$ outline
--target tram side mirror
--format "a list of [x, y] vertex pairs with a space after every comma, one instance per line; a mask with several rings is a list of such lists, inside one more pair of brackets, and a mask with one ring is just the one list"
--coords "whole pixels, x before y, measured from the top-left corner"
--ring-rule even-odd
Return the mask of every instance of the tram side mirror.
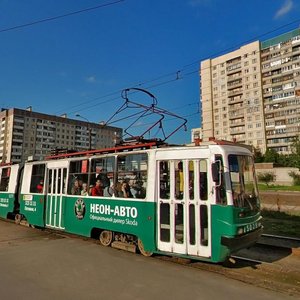
[[216, 184], [217, 186], [220, 185], [221, 181], [221, 161], [215, 161], [217, 162], [213, 162], [211, 167], [212, 169], [212, 176], [213, 180]]

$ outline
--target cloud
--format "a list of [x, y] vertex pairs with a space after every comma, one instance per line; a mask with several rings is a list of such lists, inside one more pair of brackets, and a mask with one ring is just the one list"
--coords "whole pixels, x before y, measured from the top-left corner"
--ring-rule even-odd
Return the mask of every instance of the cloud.
[[90, 84], [94, 84], [106, 86], [111, 86], [116, 84], [116, 81], [113, 79], [108, 78], [102, 79], [100, 75], [100, 77], [96, 77], [95, 75], [90, 75], [92, 76], [89, 76], [84, 79], [85, 81], [86, 82]]
[[293, 6], [294, 5], [293, 0], [285, 0], [284, 4], [283, 5], [276, 13], [274, 17], [274, 19], [277, 19], [289, 13], [291, 10]]
[[86, 81], [90, 83], [96, 83], [96, 81], [97, 81], [95, 76], [90, 76], [86, 78]]

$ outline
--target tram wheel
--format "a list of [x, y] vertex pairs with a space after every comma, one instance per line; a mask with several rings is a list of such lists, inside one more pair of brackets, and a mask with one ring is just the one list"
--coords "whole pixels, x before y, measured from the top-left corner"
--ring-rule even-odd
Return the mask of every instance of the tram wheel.
[[106, 247], [110, 245], [112, 243], [113, 235], [111, 231], [107, 231], [105, 230], [100, 233], [99, 238], [101, 245], [106, 246]]
[[153, 252], [147, 251], [145, 250], [142, 242], [139, 238], [138, 241], [138, 248], [140, 252], [143, 256], [149, 257], [152, 256]]

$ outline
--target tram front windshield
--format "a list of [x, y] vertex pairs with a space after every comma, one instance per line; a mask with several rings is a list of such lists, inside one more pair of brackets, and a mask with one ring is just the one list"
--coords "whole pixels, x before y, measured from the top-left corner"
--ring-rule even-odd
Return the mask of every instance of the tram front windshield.
[[234, 206], [241, 208], [247, 208], [255, 211], [259, 209], [259, 202], [257, 185], [256, 180], [253, 160], [251, 156], [235, 155], [228, 155], [229, 168], [231, 181], [231, 187], [233, 198], [233, 202]]

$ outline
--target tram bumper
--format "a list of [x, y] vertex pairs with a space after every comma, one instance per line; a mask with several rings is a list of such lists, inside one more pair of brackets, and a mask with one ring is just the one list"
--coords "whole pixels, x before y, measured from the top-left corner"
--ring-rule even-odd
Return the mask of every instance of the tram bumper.
[[262, 233], [263, 227], [261, 227], [257, 229], [246, 234], [240, 235], [241, 236], [230, 237], [222, 236], [221, 239], [221, 244], [229, 248], [231, 252], [240, 250], [241, 249], [249, 247], [253, 245], [257, 242], [260, 237]]

